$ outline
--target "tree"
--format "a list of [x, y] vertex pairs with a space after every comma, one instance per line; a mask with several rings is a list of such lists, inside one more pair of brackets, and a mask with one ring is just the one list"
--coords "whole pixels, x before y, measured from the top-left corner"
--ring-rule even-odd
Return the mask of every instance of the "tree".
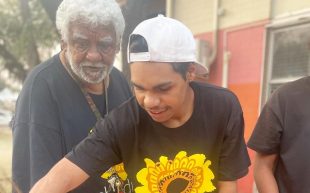
[[49, 52], [55, 47], [55, 43], [58, 38], [57, 32], [53, 23], [49, 18], [41, 5], [40, 0], [0, 0], [0, 44], [0, 66], [1, 70], [7, 70], [11, 77], [22, 82], [25, 78], [27, 73], [36, 65], [40, 63], [42, 59], [45, 59], [50, 56]]
[[[125, 18], [126, 24], [125, 30], [123, 35], [121, 48], [122, 52], [122, 62], [123, 62], [122, 66], [123, 72], [128, 80], [130, 77], [129, 68], [127, 62], [127, 47], [129, 35], [133, 30], [137, 24], [146, 19], [157, 16], [159, 14], [165, 14], [165, 8], [166, 0], [116, 0], [122, 8], [123, 14]], [[55, 18], [56, 12], [58, 6], [62, 0], [40, 0], [43, 6], [51, 19], [55, 22]]]
[[[41, 60], [46, 59], [49, 55], [43, 58], [44, 51], [48, 50], [54, 46], [55, 42], [59, 39], [57, 31], [55, 27], [55, 17], [57, 8], [62, 0], [0, 0], [0, 24], [3, 28], [0, 28], [0, 67], [9, 71], [11, 76], [21, 81], [25, 79], [26, 75], [32, 67], [40, 63]], [[165, 0], [158, 0], [154, 1], [148, 0], [117, 0], [122, 6], [126, 22], [126, 27], [123, 38], [122, 46], [123, 70], [128, 79], [129, 73], [126, 57], [127, 59], [126, 53], [128, 38], [129, 35], [137, 24], [143, 20], [157, 15], [159, 13], [164, 13], [165, 7]]]

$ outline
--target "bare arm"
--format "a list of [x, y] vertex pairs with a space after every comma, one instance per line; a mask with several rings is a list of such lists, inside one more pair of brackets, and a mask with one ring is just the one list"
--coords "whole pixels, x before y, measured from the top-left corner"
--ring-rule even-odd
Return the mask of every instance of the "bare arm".
[[274, 176], [274, 168], [277, 157], [277, 155], [275, 154], [268, 155], [259, 153], [256, 153], [256, 155], [254, 165], [254, 177], [257, 187], [259, 193], [279, 193], [278, 187]]
[[87, 173], [86, 173], [80, 168], [66, 158], [64, 158], [58, 162], [44, 177], [37, 182], [31, 190], [30, 193], [65, 193], [75, 188], [82, 183], [89, 177]]
[[218, 184], [218, 193], [237, 193], [237, 181], [219, 181]]

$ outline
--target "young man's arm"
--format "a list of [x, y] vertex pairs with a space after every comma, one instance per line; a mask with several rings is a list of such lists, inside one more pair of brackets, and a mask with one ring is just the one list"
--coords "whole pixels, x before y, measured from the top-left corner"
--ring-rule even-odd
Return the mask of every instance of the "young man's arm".
[[279, 193], [278, 187], [274, 176], [274, 168], [277, 157], [277, 154], [272, 154], [268, 155], [266, 154], [262, 154], [257, 152], [256, 155], [254, 165], [254, 177], [258, 191], [261, 193]]
[[237, 193], [237, 181], [219, 181], [218, 184], [218, 193]]
[[48, 172], [46, 176], [45, 176], [37, 182], [31, 190], [30, 193], [65, 193], [75, 188], [85, 181], [89, 176], [89, 175], [76, 165], [69, 160], [65, 158], [61, 160]]

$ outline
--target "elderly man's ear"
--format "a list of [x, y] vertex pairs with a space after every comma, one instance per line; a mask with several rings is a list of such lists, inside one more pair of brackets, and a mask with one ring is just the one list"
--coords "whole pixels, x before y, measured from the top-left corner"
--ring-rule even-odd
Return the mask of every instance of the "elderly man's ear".
[[61, 51], [62, 51], [66, 49], [67, 49], [67, 43], [63, 40], [62, 39], [60, 45]]

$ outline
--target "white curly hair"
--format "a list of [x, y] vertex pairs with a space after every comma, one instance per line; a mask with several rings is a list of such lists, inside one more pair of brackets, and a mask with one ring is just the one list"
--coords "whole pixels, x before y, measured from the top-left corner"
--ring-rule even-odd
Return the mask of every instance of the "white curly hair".
[[120, 45], [121, 38], [124, 31], [125, 25], [124, 17], [118, 4], [113, 0], [63, 0], [59, 6], [57, 10], [56, 17], [56, 26], [64, 41], [68, 40], [69, 25], [76, 21], [85, 23], [95, 27], [99, 25], [107, 25], [112, 24], [114, 28], [116, 35], [116, 43]]

